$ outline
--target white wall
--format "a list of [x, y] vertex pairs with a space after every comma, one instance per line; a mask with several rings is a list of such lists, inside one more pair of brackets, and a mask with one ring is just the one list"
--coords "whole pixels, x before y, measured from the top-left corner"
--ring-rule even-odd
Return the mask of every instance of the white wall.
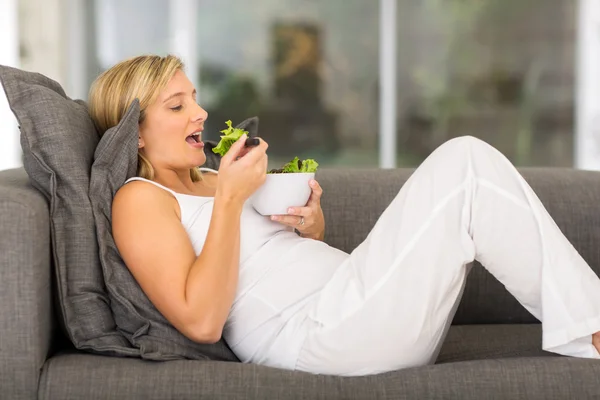
[[71, 63], [67, 56], [68, 34], [69, 34], [65, 9], [67, 5], [65, 0], [16, 0], [18, 4], [18, 43], [21, 50], [19, 62], [23, 70], [40, 73], [56, 81], [66, 89], [67, 67]]
[[579, 0], [577, 65], [576, 126], [575, 168], [590, 170], [600, 170], [600, 42], [600, 0]]
[[[0, 88], [0, 170], [17, 167], [21, 165], [21, 153], [16, 119], [9, 108], [4, 91]], [[17, 0], [0, 0], [0, 64], [16, 67], [19, 67], [18, 24], [18, 19]]]

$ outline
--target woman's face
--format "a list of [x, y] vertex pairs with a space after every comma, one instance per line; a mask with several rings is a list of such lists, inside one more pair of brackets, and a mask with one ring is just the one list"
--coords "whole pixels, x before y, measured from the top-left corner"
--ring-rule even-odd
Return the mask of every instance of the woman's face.
[[140, 147], [142, 152], [148, 159], [155, 169], [186, 170], [203, 164], [206, 160], [204, 149], [204, 144], [201, 140], [201, 135], [208, 113], [196, 103], [196, 91], [192, 84], [183, 71], [178, 70], [154, 103], [147, 107], [145, 119], [140, 126]]

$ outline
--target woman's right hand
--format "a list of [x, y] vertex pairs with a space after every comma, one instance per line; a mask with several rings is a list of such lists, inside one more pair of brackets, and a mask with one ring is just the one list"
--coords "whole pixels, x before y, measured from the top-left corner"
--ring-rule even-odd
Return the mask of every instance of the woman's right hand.
[[217, 193], [226, 198], [238, 202], [242, 204], [265, 182], [268, 165], [268, 157], [266, 153], [268, 145], [265, 141], [259, 138], [260, 145], [249, 148], [244, 147], [245, 140], [247, 139], [247, 135], [243, 134], [231, 147], [225, 156], [223, 156], [220, 163], [217, 189]]

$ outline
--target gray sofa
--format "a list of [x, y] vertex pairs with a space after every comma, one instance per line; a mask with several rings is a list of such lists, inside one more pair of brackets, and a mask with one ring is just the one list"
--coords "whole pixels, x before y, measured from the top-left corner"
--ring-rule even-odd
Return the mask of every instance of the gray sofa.
[[[507, 293], [505, 289], [480, 266], [473, 265], [461, 303], [436, 364], [366, 377], [344, 378], [314, 375], [231, 362], [177, 360], [161, 362], [86, 354], [74, 349], [61, 333], [54, 310], [54, 282], [51, 270], [51, 250], [48, 206], [43, 196], [30, 185], [23, 169], [0, 171], [0, 399], [191, 399], [208, 398], [231, 399], [406, 399], [572, 399], [600, 398], [600, 362], [556, 356], [541, 350], [541, 331], [539, 323]], [[325, 241], [349, 252], [364, 239], [380, 214], [412, 171], [403, 169], [391, 170], [324, 169], [316, 175], [324, 189], [322, 201], [328, 228]], [[600, 271], [600, 173], [543, 168], [521, 170], [566, 235], [596, 272]]]

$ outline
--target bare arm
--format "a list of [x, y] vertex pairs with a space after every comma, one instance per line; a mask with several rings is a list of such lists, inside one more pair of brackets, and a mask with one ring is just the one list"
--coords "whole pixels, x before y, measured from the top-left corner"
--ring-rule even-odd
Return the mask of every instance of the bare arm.
[[186, 231], [180, 221], [177, 202], [168, 192], [144, 182], [133, 182], [120, 189], [113, 202], [113, 237], [124, 261], [152, 303], [173, 326], [190, 339], [198, 342], [213, 343], [219, 340], [234, 298], [238, 280], [240, 249], [240, 218], [244, 202], [266, 179], [267, 160], [266, 151], [268, 146], [262, 139], [260, 145], [249, 150], [243, 148], [245, 136], [241, 137], [222, 159], [211, 219], [202, 252], [197, 257]]
[[217, 193], [215, 200], [210, 226], [203, 250], [192, 266], [187, 277], [185, 297], [186, 295], [186, 305], [203, 309], [203, 316], [192, 329], [202, 332], [205, 325], [209, 327], [207, 334], [210, 342], [220, 339], [223, 327], [234, 299], [238, 281], [240, 250], [240, 216], [242, 211], [243, 203], [238, 203]]
[[175, 328], [194, 341], [211, 343], [218, 341], [234, 297], [238, 279], [240, 228], [240, 217], [243, 203], [226, 198], [219, 193], [215, 196], [213, 212], [206, 241], [200, 254], [197, 258], [188, 236], [179, 219], [176, 200], [168, 193], [147, 183], [133, 182], [123, 187], [117, 194], [113, 203], [113, 234], [118, 248], [126, 264], [150, 300]]

